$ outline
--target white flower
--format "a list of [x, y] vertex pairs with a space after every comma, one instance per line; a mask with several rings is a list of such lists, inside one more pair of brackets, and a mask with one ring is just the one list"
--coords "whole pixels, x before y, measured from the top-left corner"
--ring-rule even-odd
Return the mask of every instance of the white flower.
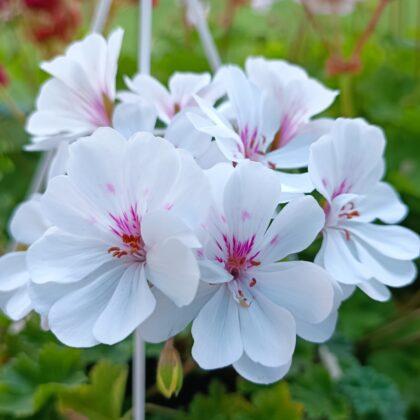
[[146, 133], [140, 133], [127, 140], [110, 128], [100, 128], [90, 137], [79, 140], [71, 145], [67, 174], [51, 180], [41, 202], [44, 212], [53, 225], [42, 238], [28, 249], [28, 264], [32, 281], [34, 306], [40, 312], [47, 315], [50, 328], [63, 343], [78, 347], [92, 346], [100, 342], [111, 344], [122, 340], [153, 312], [156, 303], [150, 288], [159, 290], [180, 306], [189, 304], [195, 295], [199, 279], [198, 265], [192, 249], [201, 245], [192, 230], [199, 224], [208, 207], [208, 182], [204, 174], [187, 153], [176, 151], [170, 143]]
[[381, 225], [372, 223], [377, 219], [386, 224], [395, 224], [405, 217], [407, 210], [395, 191], [389, 184], [380, 181], [384, 171], [383, 153], [385, 145], [385, 139], [381, 130], [359, 119], [354, 120], [338, 119], [330, 132], [311, 146], [309, 173], [316, 188], [326, 199], [324, 210], [326, 214], [326, 222], [323, 232], [323, 243], [315, 261], [324, 267], [341, 283], [351, 289], [357, 286], [372, 298], [381, 301], [386, 300], [391, 296], [387, 286], [398, 287], [404, 286], [412, 282], [416, 274], [415, 264], [411, 260], [419, 255], [419, 239], [417, 235], [404, 227]]
[[231, 364], [244, 377], [255, 382], [264, 383], [274, 382], [286, 374], [289, 368], [295, 345], [296, 334], [313, 341], [323, 341], [331, 335], [335, 326], [337, 303], [333, 281], [327, 273], [312, 263], [300, 261], [282, 262], [288, 255], [301, 251], [310, 245], [324, 224], [323, 211], [312, 197], [303, 197], [291, 202], [275, 216], [280, 187], [274, 172], [257, 163], [251, 162], [241, 162], [235, 170], [230, 164], [219, 164], [207, 172], [212, 184], [214, 202], [209, 220], [204, 226], [208, 239], [198, 252], [203, 280], [193, 304], [179, 310], [167, 299], [159, 293], [155, 294], [158, 301], [156, 311], [139, 329], [146, 340], [154, 342], [163, 340], [179, 332], [193, 319], [192, 333], [194, 338], [193, 356], [200, 366], [206, 369], [220, 368]]
[[157, 110], [159, 119], [164, 123], [168, 125], [179, 112], [191, 106], [197, 106], [193, 95], [197, 95], [213, 103], [225, 93], [221, 89], [221, 85], [216, 75], [213, 82], [209, 73], [202, 73], [176, 72], [170, 77], [168, 85], [168, 89], [157, 80], [151, 76], [143, 74], [137, 74], [132, 80], [126, 77], [125, 81], [130, 91], [120, 92], [118, 96], [124, 102], [135, 102], [141, 99], [149, 102], [153, 104]]
[[324, 15], [343, 15], [351, 13], [354, 9], [357, 2], [362, 0], [297, 0], [299, 3], [304, 4], [309, 8], [312, 13]]
[[69, 47], [64, 55], [42, 64], [41, 68], [52, 76], [42, 87], [37, 100], [36, 110], [30, 117], [27, 123], [27, 131], [33, 136], [32, 140], [33, 144], [27, 147], [32, 150], [44, 150], [56, 147], [63, 140], [73, 140], [79, 137], [91, 134], [96, 128], [111, 125], [113, 106], [116, 94], [115, 87], [118, 60], [123, 34], [122, 29], [116, 29], [106, 41], [100, 34], [91, 34], [81, 41], [76, 42]]
[[[32, 309], [32, 305], [29, 293], [29, 275], [26, 262], [26, 251], [17, 251], [8, 253], [0, 258], [0, 307], [9, 317], [15, 321], [21, 319], [29, 313]], [[42, 236], [49, 227], [48, 222], [42, 213], [40, 206], [40, 196], [36, 195], [30, 199], [20, 204], [16, 209], [11, 219], [10, 230], [11, 236], [22, 245], [30, 245]]]
[[274, 109], [280, 121], [275, 137], [270, 145], [271, 150], [270, 159], [278, 168], [298, 168], [307, 166], [309, 154], [309, 146], [330, 128], [331, 121], [326, 119], [311, 120], [311, 118], [325, 110], [331, 105], [338, 93], [325, 87], [318, 81], [309, 77], [304, 69], [282, 60], [268, 60], [261, 57], [249, 57], [246, 62], [246, 70], [249, 80], [264, 91], [270, 93], [273, 97], [275, 102]]
[[[269, 62], [258, 58], [247, 60], [248, 79], [238, 67], [228, 66], [222, 72], [228, 94], [228, 103], [223, 104], [219, 109], [212, 108], [200, 98], [196, 98], [205, 117], [192, 111], [187, 114], [197, 130], [215, 137], [217, 145], [227, 160], [236, 162], [245, 159], [261, 162], [273, 169], [290, 169], [301, 168], [307, 165], [310, 144], [324, 132], [329, 124], [324, 121], [309, 123], [309, 118], [329, 105], [335, 96], [335, 92], [327, 90], [318, 83], [307, 77], [303, 70], [282, 62]], [[313, 187], [307, 174], [293, 174], [278, 172], [278, 176], [283, 185], [283, 194], [312, 192]]]

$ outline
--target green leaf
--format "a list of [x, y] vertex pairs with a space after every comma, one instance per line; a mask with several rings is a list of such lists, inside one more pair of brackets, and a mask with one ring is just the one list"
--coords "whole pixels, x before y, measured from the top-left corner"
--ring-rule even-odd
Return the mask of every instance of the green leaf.
[[108, 361], [104, 360], [95, 365], [89, 375], [89, 383], [81, 385], [75, 388], [63, 391], [60, 395], [60, 406], [64, 411], [70, 410], [79, 414], [87, 416], [90, 420], [107, 420], [120, 419], [122, 416], [122, 409], [124, 398], [128, 370], [126, 366], [114, 364]]
[[32, 358], [25, 354], [20, 354], [1, 368], [0, 375], [0, 413], [18, 416], [25, 416], [34, 414], [55, 397], [63, 390], [81, 383], [86, 379], [80, 368], [80, 350], [64, 348], [54, 344], [47, 344], [41, 350], [37, 358]]
[[401, 420], [405, 419], [405, 405], [398, 390], [392, 381], [387, 377], [379, 373], [370, 367], [358, 366], [356, 365], [349, 369], [340, 381], [338, 385], [341, 392], [346, 395], [351, 403], [356, 415], [362, 418], [371, 418], [375, 415], [384, 420]]

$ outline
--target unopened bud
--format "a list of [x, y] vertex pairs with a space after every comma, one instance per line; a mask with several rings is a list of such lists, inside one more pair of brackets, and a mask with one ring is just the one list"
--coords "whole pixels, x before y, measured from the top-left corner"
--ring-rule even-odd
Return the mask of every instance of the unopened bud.
[[170, 398], [173, 394], [178, 395], [182, 387], [183, 379], [183, 369], [181, 359], [178, 351], [173, 344], [173, 339], [171, 339], [166, 342], [164, 347], [161, 352], [158, 363], [157, 372], [157, 386], [160, 392], [167, 398]]

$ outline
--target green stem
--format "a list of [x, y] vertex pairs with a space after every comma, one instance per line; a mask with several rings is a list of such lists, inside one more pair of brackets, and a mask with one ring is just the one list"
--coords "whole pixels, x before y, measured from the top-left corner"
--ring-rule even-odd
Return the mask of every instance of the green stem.
[[355, 115], [353, 102], [352, 81], [352, 75], [348, 74], [342, 74], [339, 76], [340, 94], [340, 99], [341, 115], [345, 117], [351, 117]]

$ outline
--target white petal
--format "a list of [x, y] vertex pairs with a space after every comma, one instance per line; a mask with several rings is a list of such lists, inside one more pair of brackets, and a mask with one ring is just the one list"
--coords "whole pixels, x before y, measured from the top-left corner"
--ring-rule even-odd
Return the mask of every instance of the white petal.
[[309, 172], [316, 189], [329, 200], [342, 193], [363, 193], [369, 190], [379, 181], [383, 174], [383, 154], [385, 143], [384, 135], [379, 128], [369, 125], [361, 119], [338, 119], [334, 123], [330, 132], [312, 145], [310, 151]]
[[263, 235], [272, 217], [279, 202], [279, 196], [281, 191], [281, 187], [276, 173], [258, 163], [248, 161], [244, 161], [234, 170], [226, 185], [224, 193], [224, 207], [226, 219], [231, 232], [239, 241], [250, 240], [254, 235], [257, 241]]
[[387, 257], [369, 246], [356, 240], [355, 243], [361, 262], [371, 271], [371, 276], [380, 282], [388, 286], [397, 287], [406, 286], [416, 279], [417, 270], [415, 263], [409, 261], [399, 260]]
[[50, 180], [58, 175], [62, 175], [66, 174], [69, 157], [69, 143], [65, 141], [61, 141], [56, 151], [48, 172], [48, 180]]
[[270, 384], [278, 381], [284, 377], [289, 370], [291, 365], [291, 361], [281, 366], [277, 367], [268, 367], [253, 361], [248, 357], [244, 353], [241, 358], [236, 362], [232, 365], [235, 369], [240, 375], [246, 379], [255, 383], [262, 384]]
[[273, 303], [262, 294], [254, 290], [253, 292], [254, 298], [249, 307], [239, 307], [239, 315], [242, 339], [245, 353], [254, 361], [264, 365], [273, 367], [282, 365], [288, 362], [291, 358], [295, 347], [296, 335], [296, 329], [294, 319], [290, 312]]
[[333, 309], [334, 303], [334, 291], [331, 278], [325, 270], [312, 263], [301, 261], [293, 261], [274, 264], [268, 266], [264, 265], [256, 269], [253, 273], [257, 281], [256, 288], [268, 298], [276, 304], [289, 310], [294, 317], [315, 324], [321, 322], [327, 318]]
[[121, 277], [115, 290], [106, 307], [97, 320], [93, 328], [93, 335], [99, 342], [107, 344], [114, 344], [124, 339], [130, 334], [146, 319], [150, 316], [154, 309], [156, 301], [150, 289], [145, 276], [144, 267], [137, 264], [134, 264], [127, 268]]
[[408, 260], [417, 258], [419, 256], [420, 246], [420, 241], [418, 235], [412, 231], [402, 226], [389, 226], [377, 225], [370, 223], [365, 223], [361, 224], [357, 223], [348, 224], [348, 230], [357, 237], [368, 244], [382, 254], [392, 258], [403, 260]]
[[324, 254], [324, 265], [326, 269], [338, 282], [353, 285], [363, 282], [365, 279], [370, 277], [369, 268], [360, 263], [352, 246], [352, 242], [345, 239], [340, 231], [329, 229], [324, 234], [325, 247]]
[[300, 252], [309, 246], [323, 227], [325, 218], [324, 213], [313, 197], [306, 196], [293, 201], [286, 205], [275, 218], [266, 233], [262, 247], [262, 251], [259, 257], [265, 263], [278, 261], [293, 253]]
[[241, 357], [243, 350], [238, 312], [238, 306], [231, 293], [226, 286], [221, 286], [212, 298], [207, 302], [194, 321], [192, 328], [192, 333], [194, 340], [194, 344], [192, 350], [192, 354], [194, 358], [203, 369], [215, 369], [230, 365], [235, 362]]
[[308, 173], [297, 174], [293, 174], [276, 171], [276, 174], [279, 180], [282, 185], [282, 193], [309, 193], [313, 191], [314, 187], [312, 183]]
[[326, 341], [331, 338], [335, 330], [336, 324], [337, 322], [338, 312], [334, 310], [323, 322], [315, 324], [306, 322], [302, 320], [297, 319], [296, 321], [297, 335], [306, 340], [312, 342], [317, 343], [321, 343]]
[[179, 72], [175, 72], [170, 78], [168, 83], [173, 101], [182, 109], [193, 101], [193, 95], [198, 94], [200, 90], [209, 85], [211, 78], [210, 73], [191, 73], [187, 72], [183, 73]]
[[370, 297], [375, 300], [382, 302], [389, 300], [391, 298], [391, 294], [388, 288], [384, 285], [378, 281], [374, 279], [369, 279], [357, 285], [360, 289]]
[[23, 318], [31, 311], [32, 307], [32, 303], [29, 296], [28, 291], [27, 285], [24, 285], [15, 291], [11, 296], [6, 305], [4, 309], [6, 314], [13, 320], [17, 321]]
[[15, 290], [28, 283], [29, 279], [29, 274], [27, 269], [26, 260], [26, 252], [13, 252], [4, 255], [0, 257], [0, 292], [9, 292]]
[[109, 219], [105, 211], [103, 211], [88, 198], [87, 194], [83, 194], [71, 180], [69, 176], [59, 175], [50, 180], [47, 190], [41, 199], [41, 204], [42, 210], [50, 224], [55, 226], [69, 233], [81, 236], [89, 236], [95, 238], [101, 236], [101, 231], [105, 231], [105, 235], [109, 234]]
[[195, 128], [199, 131], [217, 138], [226, 139], [233, 138], [236, 142], [240, 142], [239, 136], [235, 132], [228, 121], [225, 120], [224, 117], [202, 99], [196, 96], [194, 98], [200, 108], [201, 112], [194, 111], [193, 109], [186, 113], [187, 117], [191, 122]]
[[318, 119], [320, 120], [311, 121], [301, 127], [292, 140], [282, 147], [274, 151], [267, 154], [267, 160], [275, 164], [276, 167], [280, 169], [291, 169], [304, 167], [308, 165], [309, 155], [309, 149], [312, 144], [328, 131], [333, 121], [326, 119]]
[[81, 280], [86, 276], [103, 265], [108, 262], [118, 264], [118, 262], [113, 262], [111, 257], [107, 250], [107, 245], [100, 241], [67, 234], [59, 231], [55, 228], [51, 228], [45, 235], [31, 246], [27, 253], [27, 263], [31, 278], [35, 282], [39, 284], [49, 282], [69, 283]]
[[208, 260], [198, 260], [200, 269], [201, 276], [201, 280], [209, 284], [226, 283], [232, 280], [233, 276], [221, 265], [219, 263]]
[[155, 137], [149, 133], [143, 132], [135, 135], [129, 139], [127, 147], [125, 149], [123, 159], [127, 164], [125, 172], [125, 195], [130, 194], [137, 203], [141, 214], [143, 208], [148, 211], [165, 208], [176, 203], [169, 201], [169, 195], [177, 186], [177, 181], [180, 175], [181, 170], [182, 160], [179, 153], [172, 144], [165, 140]]
[[117, 209], [120, 210], [120, 206], [117, 205], [118, 197], [123, 191], [121, 171], [115, 168], [122, 168], [127, 166], [127, 162], [124, 158], [124, 153], [127, 149], [127, 141], [116, 130], [109, 128], [99, 128], [92, 136], [78, 140], [70, 146], [70, 155], [68, 167], [68, 173], [71, 180], [80, 192], [106, 214], [109, 212], [115, 213]]
[[[173, 119], [168, 126], [165, 132], [165, 138], [177, 147], [186, 150], [192, 154], [194, 158], [202, 156], [206, 151], [210, 145], [212, 136], [201, 132], [195, 129], [185, 112], [179, 112]], [[191, 113], [191, 110], [187, 111]]]
[[197, 248], [201, 245], [193, 231], [179, 218], [170, 212], [162, 210], [148, 213], [142, 218], [142, 237], [147, 247], [151, 247], [158, 245], [170, 238], [176, 238], [186, 246], [192, 248]]
[[117, 28], [112, 32], [108, 38], [107, 43], [107, 56], [105, 72], [105, 84], [107, 93], [110, 98], [115, 98], [115, 85], [118, 67], [118, 60], [120, 53], [124, 32], [121, 28]]
[[209, 182], [203, 170], [199, 167], [190, 154], [183, 150], [178, 150], [180, 169], [174, 181], [173, 187], [166, 197], [165, 207], [170, 209], [169, 211], [174, 214], [183, 219], [191, 228], [195, 229], [201, 224], [208, 213], [210, 205]]
[[137, 74], [133, 80], [125, 77], [125, 81], [130, 90], [138, 94], [141, 98], [150, 102], [156, 107], [159, 117], [164, 123], [168, 124], [174, 115], [174, 103], [168, 91], [159, 81], [148, 75], [142, 74]]
[[198, 264], [192, 251], [176, 238], [170, 238], [164, 242], [156, 245], [147, 252], [147, 260], [146, 271], [148, 280], [161, 291], [171, 299], [179, 306], [187, 305], [192, 302], [198, 288], [200, 273]]
[[144, 340], [155, 343], [164, 341], [174, 336], [183, 330], [197, 315], [206, 303], [211, 297], [217, 289], [204, 283], [200, 283], [196, 296], [191, 304], [180, 308], [173, 303], [173, 301], [168, 298], [156, 288], [152, 289], [157, 303], [154, 312], [140, 325], [140, 333]]
[[358, 221], [371, 222], [377, 218], [386, 223], [398, 223], [406, 216], [408, 209], [402, 202], [399, 196], [392, 186], [384, 182], [380, 182], [370, 191], [364, 196], [359, 199], [354, 201], [355, 206], [360, 213], [360, 217], [357, 218]]
[[113, 127], [121, 133], [124, 137], [128, 138], [140, 131], [153, 131], [156, 123], [157, 115], [155, 108], [148, 102], [139, 99], [136, 103], [121, 103], [116, 106], [113, 115]]
[[40, 196], [35, 194], [31, 199], [20, 204], [15, 210], [10, 223], [10, 231], [15, 240], [19, 242], [27, 245], [31, 244], [41, 237], [49, 227], [49, 223], [43, 213], [40, 203]]
[[51, 308], [48, 315], [48, 321], [50, 329], [57, 337], [60, 341], [69, 346], [76, 347], [89, 347], [100, 343], [93, 335], [93, 329], [99, 317], [107, 306], [119, 282], [124, 271], [124, 267], [120, 266], [111, 270], [109, 270], [97, 277], [95, 281], [79, 289], [74, 291], [57, 301]]

